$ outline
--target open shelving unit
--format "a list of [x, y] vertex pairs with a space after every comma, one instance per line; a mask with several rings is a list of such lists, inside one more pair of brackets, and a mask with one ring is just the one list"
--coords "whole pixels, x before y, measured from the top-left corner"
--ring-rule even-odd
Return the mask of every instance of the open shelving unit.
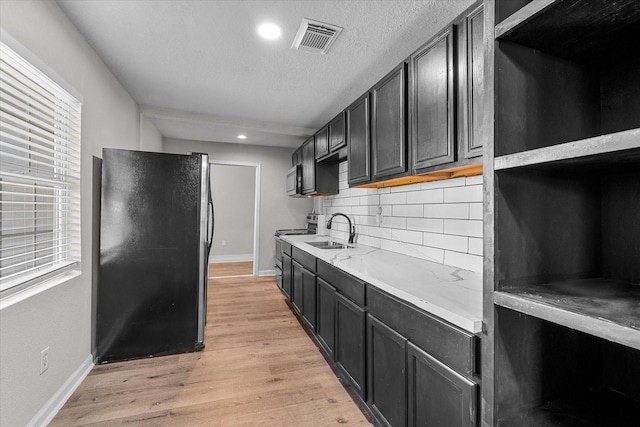
[[492, 46], [487, 52], [493, 104], [487, 109], [492, 118], [489, 134], [490, 167], [485, 166], [490, 201], [485, 216], [494, 222], [484, 231], [491, 247], [486, 251], [485, 320], [488, 331], [483, 352], [488, 359], [483, 380], [484, 422], [489, 425], [640, 425], [640, 359], [640, 48], [640, 2], [633, 0], [485, 0], [485, 10], [492, 13]]

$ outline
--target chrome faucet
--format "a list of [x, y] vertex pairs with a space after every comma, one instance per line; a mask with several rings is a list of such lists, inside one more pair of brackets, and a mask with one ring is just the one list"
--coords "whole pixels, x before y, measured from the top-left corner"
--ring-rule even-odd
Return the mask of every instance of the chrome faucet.
[[332, 225], [332, 221], [334, 217], [338, 216], [342, 216], [346, 218], [349, 224], [349, 231], [350, 229], [348, 243], [354, 243], [355, 235], [356, 237], [355, 227], [348, 216], [342, 213], [336, 213], [331, 216], [326, 225], [326, 229], [331, 229]]

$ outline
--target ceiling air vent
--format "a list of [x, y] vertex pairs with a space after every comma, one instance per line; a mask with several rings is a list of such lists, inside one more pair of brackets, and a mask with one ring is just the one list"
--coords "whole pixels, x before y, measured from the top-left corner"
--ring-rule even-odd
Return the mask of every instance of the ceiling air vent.
[[343, 28], [328, 24], [303, 18], [302, 23], [294, 40], [292, 47], [296, 49], [301, 50], [318, 53], [326, 53]]

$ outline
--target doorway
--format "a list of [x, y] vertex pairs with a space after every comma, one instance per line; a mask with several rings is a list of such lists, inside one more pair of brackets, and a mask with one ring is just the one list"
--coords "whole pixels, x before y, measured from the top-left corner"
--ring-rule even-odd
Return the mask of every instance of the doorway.
[[222, 277], [252, 275], [256, 277], [258, 269], [258, 255], [260, 175], [260, 164], [254, 163], [210, 160], [211, 190], [215, 213], [214, 234], [209, 261], [209, 277]]

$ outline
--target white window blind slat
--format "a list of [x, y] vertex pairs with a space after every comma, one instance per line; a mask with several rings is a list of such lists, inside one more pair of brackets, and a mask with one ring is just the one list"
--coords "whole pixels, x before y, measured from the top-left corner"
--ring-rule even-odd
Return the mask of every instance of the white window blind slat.
[[[52, 103], [41, 97], [34, 96], [32, 91], [14, 87], [5, 79], [0, 79], [0, 89], [6, 102], [20, 109], [29, 108], [32, 115], [46, 122], [63, 123], [71, 121], [70, 111], [67, 110], [64, 105]], [[28, 101], [24, 101], [27, 96]]]
[[0, 297], [38, 282], [38, 277], [48, 277], [56, 271], [70, 268], [79, 262], [80, 246], [80, 134], [81, 106], [79, 102], [47, 77], [25, 61], [0, 41], [0, 185]]
[[[0, 133], [3, 135], [7, 135], [14, 136], [18, 138], [27, 138], [31, 143], [40, 145], [41, 147], [58, 151], [66, 146], [64, 144], [58, 143], [56, 139], [45, 138], [28, 131], [28, 129], [23, 129], [19, 127], [21, 122], [18, 122], [18, 126], [16, 126], [10, 122], [11, 118], [6, 118], [9, 120], [0, 120]], [[66, 154], [66, 157], [79, 158], [79, 152], [68, 146]]]
[[60, 99], [56, 99], [54, 94], [49, 94], [46, 96], [31, 88], [26, 77], [24, 76], [15, 77], [15, 72], [13, 76], [1, 70], [0, 71], [0, 85], [2, 85], [1, 89], [15, 94], [16, 97], [21, 98], [20, 93], [26, 95], [31, 98], [33, 102], [37, 102], [43, 106], [45, 110], [50, 110], [55, 114], [60, 114], [61, 112], [65, 112], [64, 117], [74, 117], [75, 108], [72, 104], [63, 103]]

